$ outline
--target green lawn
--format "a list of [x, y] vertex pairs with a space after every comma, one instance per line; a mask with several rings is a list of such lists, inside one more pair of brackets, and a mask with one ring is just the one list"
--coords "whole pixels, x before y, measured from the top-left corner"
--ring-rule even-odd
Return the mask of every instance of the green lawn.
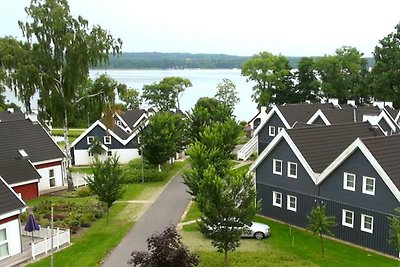
[[[288, 225], [269, 220], [265, 218], [257, 216], [254, 221], [266, 223], [271, 227], [271, 236], [265, 239], [260, 241], [252, 239], [242, 239], [240, 248], [234, 252], [228, 254], [229, 264], [230, 267], [265, 266], [358, 266], [362, 267], [369, 266], [399, 266], [400, 262], [394, 259], [328, 239], [324, 239], [325, 249], [325, 257], [321, 258], [319, 238], [306, 231], [294, 228], [290, 229]], [[223, 254], [218, 253], [211, 245], [210, 240], [204, 238], [198, 231], [197, 224], [184, 226], [183, 231], [180, 232], [183, 238], [183, 242], [188, 245], [192, 252], [197, 253], [200, 257], [200, 266], [223, 266]], [[194, 204], [186, 216], [194, 220], [199, 212]]]
[[[76, 129], [72, 128], [68, 130], [68, 136], [70, 137], [74, 137], [76, 138], [83, 133], [85, 129]], [[58, 129], [53, 129], [51, 133], [52, 135], [56, 135], [63, 136], [63, 133], [64, 135], [63, 129], [56, 128]]]
[[[73, 245], [54, 254], [54, 266], [99, 266], [99, 262], [103, 259], [112, 248], [116, 246], [133, 225], [137, 216], [142, 210], [144, 204], [131, 203], [123, 202], [127, 200], [151, 200], [159, 192], [169, 179], [165, 180], [167, 181], [141, 184], [128, 184], [124, 185], [125, 192], [121, 200], [114, 204], [110, 210], [109, 219], [109, 226], [106, 225], [106, 216], [96, 222], [89, 228], [83, 232], [83, 234], [71, 237]], [[88, 198], [70, 198], [54, 196], [45, 196], [28, 202], [28, 205], [34, 205], [42, 200], [49, 199], [53, 201], [84, 201]], [[168, 177], [171, 177], [184, 166], [185, 162], [176, 162], [168, 172]], [[50, 266], [50, 259], [48, 257], [37, 262], [27, 265], [32, 267], [41, 266]]]

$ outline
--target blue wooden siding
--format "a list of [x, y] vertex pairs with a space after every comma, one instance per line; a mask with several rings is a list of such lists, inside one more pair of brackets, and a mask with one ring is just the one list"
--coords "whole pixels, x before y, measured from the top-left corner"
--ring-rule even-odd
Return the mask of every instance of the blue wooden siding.
[[[338, 201], [342, 203], [358, 207], [363, 207], [370, 210], [379, 210], [380, 212], [392, 214], [399, 203], [393, 194], [360, 150], [357, 149], [354, 153], [329, 175], [320, 185], [320, 197]], [[375, 195], [370, 195], [362, 193], [363, 180], [363, 176], [375, 178]], [[352, 173], [356, 175], [355, 191], [351, 191], [343, 189], [344, 172]]]
[[[321, 201], [326, 208], [326, 214], [330, 216], [335, 216], [337, 227], [332, 228], [332, 232], [336, 238], [381, 252], [398, 257], [398, 254], [393, 246], [389, 245], [388, 241], [390, 225], [388, 217], [388, 214], [349, 205], [321, 198]], [[373, 233], [365, 232], [361, 230], [361, 213], [373, 217]], [[342, 210], [345, 209], [354, 212], [353, 228], [342, 225]]]
[[[261, 201], [261, 209], [260, 214], [269, 217], [294, 225], [305, 228], [307, 225], [307, 215], [311, 211], [312, 207], [316, 205], [318, 198], [314, 196], [304, 194], [297, 192], [291, 191], [278, 187], [262, 184], [257, 183], [257, 199]], [[287, 195], [295, 196], [297, 199], [297, 211], [292, 211], [287, 209]], [[278, 192], [282, 194], [282, 207], [277, 207], [273, 205], [273, 193], [274, 191]]]
[[125, 146], [112, 136], [111, 137], [111, 144], [104, 144], [104, 139], [105, 133], [106, 133], [104, 129], [97, 125], [83, 138], [75, 145], [75, 149], [78, 150], [86, 150], [88, 149], [90, 145], [88, 145], [87, 141], [87, 137], [89, 136], [93, 136], [98, 139], [99, 139], [102, 144], [106, 146], [110, 149], [117, 149], [132, 148], [136, 148], [135, 144], [134, 146], [136, 139], [137, 141], [137, 137], [126, 145]]
[[384, 118], [381, 118], [381, 119], [378, 123], [381, 128], [386, 132], [387, 132], [388, 135], [391, 135], [393, 132], [389, 125]]
[[274, 126], [276, 135], [278, 134], [278, 127], [282, 127], [286, 129], [285, 125], [284, 124], [276, 113], [274, 113], [269, 119], [262, 127], [258, 133], [258, 153], [260, 154], [265, 148], [273, 139], [276, 136], [270, 136], [269, 133], [269, 126]]
[[[274, 186], [311, 195], [318, 195], [318, 189], [313, 181], [287, 143], [285, 139], [282, 139], [268, 155], [256, 169], [256, 177], [257, 183], [260, 183]], [[288, 162], [297, 163], [297, 178], [290, 178], [287, 176], [288, 172]], [[273, 174], [273, 159], [277, 159], [282, 160], [282, 175]]]
[[314, 121], [312, 124], [315, 125], [326, 125], [326, 124], [319, 115]]

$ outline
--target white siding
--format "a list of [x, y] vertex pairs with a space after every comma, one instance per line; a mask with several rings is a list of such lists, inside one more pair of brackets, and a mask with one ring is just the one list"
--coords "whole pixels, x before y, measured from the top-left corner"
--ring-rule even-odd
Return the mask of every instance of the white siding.
[[13, 256], [17, 254], [22, 252], [21, 245], [21, 241], [20, 228], [18, 219], [14, 220], [0, 225], [0, 229], [6, 229], [7, 239], [8, 242], [9, 256]]
[[[39, 195], [42, 190], [46, 190], [52, 188], [63, 186], [63, 181], [62, 176], [63, 178], [61, 165], [62, 164], [54, 166], [38, 169], [37, 170], [41, 176], [41, 178], [39, 184]], [[52, 168], [54, 170], [55, 180], [55, 186], [50, 188], [49, 173]]]
[[[129, 161], [133, 159], [140, 158], [140, 156], [138, 153], [138, 149], [134, 148], [133, 149], [129, 149], [109, 150], [110, 151], [111, 151], [114, 156], [115, 154], [120, 157], [119, 158], [119, 162], [122, 164], [128, 163]], [[90, 165], [92, 162], [92, 158], [88, 156], [88, 151], [86, 150], [80, 150], [74, 149], [73, 152], [74, 153], [75, 165]], [[98, 157], [102, 160], [105, 160], [107, 157], [107, 152], [103, 151], [103, 153]]]

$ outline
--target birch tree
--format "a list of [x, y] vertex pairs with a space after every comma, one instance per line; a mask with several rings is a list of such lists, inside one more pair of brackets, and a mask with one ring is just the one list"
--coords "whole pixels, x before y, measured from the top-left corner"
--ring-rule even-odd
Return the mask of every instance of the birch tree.
[[[90, 28], [88, 21], [80, 16], [74, 18], [71, 14], [67, 0], [32, 0], [30, 6], [25, 8], [26, 13], [30, 19], [26, 22], [18, 22], [27, 43], [31, 46], [31, 50], [36, 60], [35, 64], [38, 69], [40, 77], [37, 82], [37, 87], [44, 109], [54, 101], [58, 104], [58, 110], [62, 112], [64, 117], [63, 125], [66, 158], [69, 165], [71, 158], [68, 137], [68, 116], [74, 106], [83, 99], [75, 97], [77, 88], [88, 80], [89, 68], [109, 61], [109, 53], [120, 54], [122, 41], [113, 37], [109, 32], [97, 25]], [[73, 181], [67, 168], [68, 189], [73, 190]], [[102, 94], [101, 90], [91, 95], [84, 96], [89, 98]]]

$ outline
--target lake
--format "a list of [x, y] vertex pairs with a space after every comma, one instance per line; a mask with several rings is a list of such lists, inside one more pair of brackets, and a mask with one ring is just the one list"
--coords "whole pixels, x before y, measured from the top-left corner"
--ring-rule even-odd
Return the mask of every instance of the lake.
[[[253, 84], [246, 82], [246, 78], [241, 75], [240, 69], [216, 69], [208, 70], [198, 69], [176, 70], [149, 70], [111, 69], [109, 70], [90, 70], [90, 75], [93, 79], [98, 75], [105, 73], [120, 83], [124, 83], [129, 87], [141, 90], [145, 84], [150, 84], [161, 81], [165, 77], [176, 76], [189, 79], [193, 86], [186, 89], [180, 99], [180, 105], [182, 110], [189, 111], [195, 104], [200, 97], [213, 97], [216, 92], [216, 88], [217, 84], [221, 83], [223, 78], [230, 79], [236, 86], [240, 101], [235, 107], [234, 114], [238, 120], [243, 120], [248, 121], [257, 113], [257, 105], [251, 100], [252, 88]], [[6, 99], [14, 102], [16, 101], [12, 92], [6, 92]]]

